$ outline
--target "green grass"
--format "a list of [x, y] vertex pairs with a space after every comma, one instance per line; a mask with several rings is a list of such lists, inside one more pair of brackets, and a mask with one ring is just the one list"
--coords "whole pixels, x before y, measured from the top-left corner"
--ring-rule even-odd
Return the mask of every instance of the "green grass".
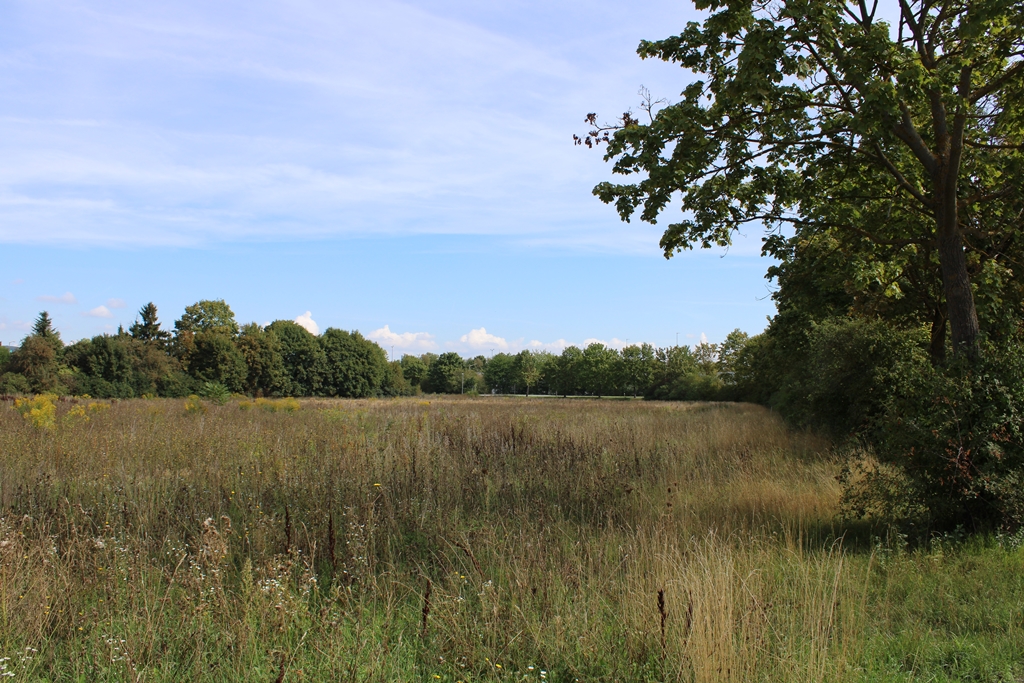
[[754, 406], [483, 398], [462, 400], [304, 401], [297, 412], [231, 402], [186, 412], [185, 401], [137, 400], [85, 411], [60, 403], [55, 428], [38, 428], [11, 408], [0, 409], [0, 659], [14, 681], [410, 681], [1010, 681], [1024, 678], [1024, 554], [1013, 539], [942, 540], [912, 551], [896, 535], [884, 543], [836, 523], [838, 466], [824, 441], [788, 430], [769, 412]]

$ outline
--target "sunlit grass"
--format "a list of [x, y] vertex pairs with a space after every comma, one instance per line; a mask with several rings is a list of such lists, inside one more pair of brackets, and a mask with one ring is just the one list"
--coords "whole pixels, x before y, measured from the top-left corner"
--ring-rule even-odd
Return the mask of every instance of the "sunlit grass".
[[87, 681], [409, 680], [680, 680], [684, 681], [1009, 680], [1023, 673], [1024, 569], [1015, 541], [941, 542], [909, 552], [898, 539], [856, 543], [838, 523], [838, 466], [823, 440], [788, 430], [773, 414], [755, 406], [487, 399], [303, 401], [297, 406], [139, 399], [80, 411], [84, 403], [57, 403], [53, 426], [40, 427], [10, 408], [0, 410], [0, 653], [0, 673], [15, 680]]

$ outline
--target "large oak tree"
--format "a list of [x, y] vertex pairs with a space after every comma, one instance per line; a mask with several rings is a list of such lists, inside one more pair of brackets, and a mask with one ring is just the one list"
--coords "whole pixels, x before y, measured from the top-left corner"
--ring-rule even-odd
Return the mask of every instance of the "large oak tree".
[[[708, 12], [703, 23], [690, 23], [680, 35], [639, 45], [638, 54], [680, 64], [695, 75], [678, 102], [660, 107], [646, 100], [646, 122], [628, 113], [614, 125], [599, 125], [595, 114], [587, 118], [595, 127], [579, 144], [605, 143], [615, 173], [641, 176], [636, 183], [600, 183], [594, 191], [604, 202], [613, 202], [626, 221], [639, 209], [641, 219], [653, 223], [675, 198], [681, 198], [683, 219], [667, 226], [661, 242], [667, 256], [694, 246], [729, 245], [733, 232], [749, 223], [763, 222], [777, 237], [766, 241], [766, 252], [792, 250], [793, 241], [779, 238], [788, 224], [798, 236], [834, 232], [842, 249], [860, 244], [859, 259], [913, 264], [933, 322], [933, 356], [949, 322], [954, 350], [975, 356], [981, 331], [971, 277], [988, 263], [1024, 269], [1016, 259], [1024, 202], [1021, 179], [1024, 168], [1024, 0], [900, 0], [885, 21], [875, 1], [783, 0], [772, 2], [697, 0], [697, 7]], [[927, 283], [928, 264], [933, 263], [939, 296]]]

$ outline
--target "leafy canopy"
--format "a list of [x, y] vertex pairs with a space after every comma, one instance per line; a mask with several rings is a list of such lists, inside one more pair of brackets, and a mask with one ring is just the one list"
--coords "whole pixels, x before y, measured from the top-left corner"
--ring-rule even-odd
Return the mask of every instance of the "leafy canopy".
[[645, 96], [643, 124], [628, 111], [615, 125], [598, 125], [596, 115], [587, 116], [595, 128], [578, 144], [608, 144], [605, 160], [614, 160], [613, 173], [643, 177], [630, 184], [600, 183], [593, 192], [628, 220], [639, 210], [641, 219], [653, 223], [670, 203], [680, 198], [683, 218], [666, 226], [661, 242], [666, 257], [694, 246], [730, 245], [733, 233], [747, 223], [763, 223], [771, 232], [764, 249], [773, 255], [788, 248], [780, 228], [789, 224], [798, 232], [836, 230], [865, 239], [870, 245], [906, 250], [899, 255], [876, 253], [896, 263], [929, 264], [939, 272], [955, 345], [974, 346], [979, 327], [970, 283], [983, 257], [998, 260], [1018, 231], [1024, 200], [1019, 184], [1024, 138], [1024, 0], [901, 0], [896, 26], [877, 17], [877, 3], [804, 0], [773, 2], [699, 0], [696, 7], [710, 11], [703, 24], [690, 23], [679, 36], [640, 43], [638, 54], [679, 64], [696, 76], [676, 103], [661, 107]]

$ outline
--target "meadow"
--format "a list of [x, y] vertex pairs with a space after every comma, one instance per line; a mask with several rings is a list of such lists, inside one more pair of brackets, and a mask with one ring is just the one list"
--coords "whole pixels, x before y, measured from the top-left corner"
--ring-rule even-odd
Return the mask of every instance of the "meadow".
[[770, 411], [754, 405], [546, 399], [453, 397], [442, 399], [230, 401], [223, 405], [193, 400], [59, 401], [51, 415], [30, 414], [0, 403], [0, 677], [14, 681], [865, 681], [1010, 681], [1024, 678], [1024, 556], [1019, 536], [944, 537], [910, 548], [901, 534], [840, 519], [839, 459], [826, 441], [790, 429]]

